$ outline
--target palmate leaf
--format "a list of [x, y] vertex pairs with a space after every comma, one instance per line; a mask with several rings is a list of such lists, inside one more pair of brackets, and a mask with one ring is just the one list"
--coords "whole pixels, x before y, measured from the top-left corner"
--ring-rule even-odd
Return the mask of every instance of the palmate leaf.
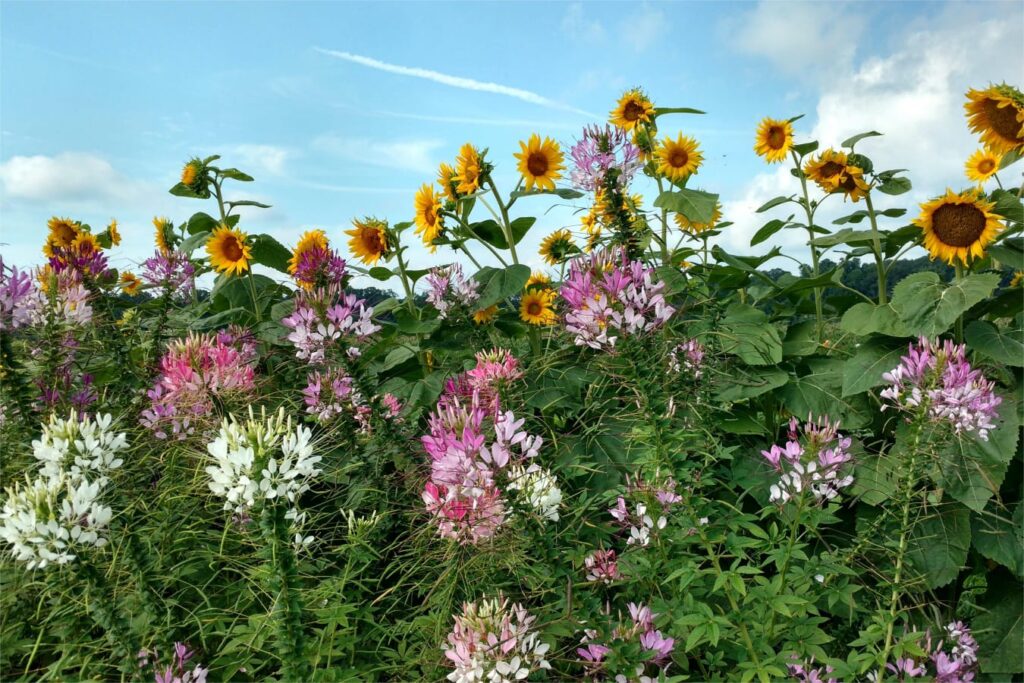
[[802, 418], [812, 414], [815, 418], [828, 415], [832, 420], [840, 420], [845, 427], [852, 429], [862, 427], [870, 421], [869, 412], [861, 397], [844, 397], [842, 391], [844, 362], [840, 359], [812, 358], [807, 361], [810, 372], [792, 379], [780, 392], [781, 400], [793, 414]]
[[970, 510], [956, 502], [929, 508], [913, 527], [907, 551], [907, 558], [915, 570], [920, 573], [922, 581], [913, 585], [920, 589], [934, 589], [946, 585], [955, 579], [966, 561], [971, 541]]

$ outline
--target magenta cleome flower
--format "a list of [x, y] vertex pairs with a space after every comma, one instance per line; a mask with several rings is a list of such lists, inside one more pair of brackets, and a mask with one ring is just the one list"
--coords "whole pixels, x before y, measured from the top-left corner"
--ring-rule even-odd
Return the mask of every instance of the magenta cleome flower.
[[625, 131], [609, 125], [602, 126], [592, 125], [585, 128], [582, 137], [571, 149], [570, 154], [575, 165], [571, 173], [571, 181], [577, 188], [593, 191], [601, 188], [609, 178], [609, 174], [615, 173], [615, 181], [620, 187], [625, 188], [642, 165], [639, 148], [635, 146]]
[[808, 422], [801, 427], [796, 417], [790, 419], [787, 442], [783, 446], [773, 445], [760, 453], [780, 475], [778, 482], [770, 487], [770, 502], [783, 504], [806, 491], [810, 491], [816, 501], [828, 501], [838, 496], [840, 490], [849, 486], [854, 481], [851, 474], [842, 475], [841, 471], [852, 459], [849, 449], [852, 441], [838, 432], [839, 423], [831, 423], [827, 417], [822, 417], [816, 422], [809, 415]]

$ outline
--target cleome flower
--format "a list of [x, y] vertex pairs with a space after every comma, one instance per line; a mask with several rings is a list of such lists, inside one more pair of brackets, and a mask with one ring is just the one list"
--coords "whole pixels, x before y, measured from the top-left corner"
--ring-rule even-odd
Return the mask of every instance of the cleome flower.
[[853, 475], [842, 475], [843, 467], [853, 459], [850, 453], [851, 439], [838, 433], [839, 423], [831, 424], [827, 417], [822, 417], [815, 423], [810, 415], [802, 430], [796, 417], [790, 419], [788, 439], [784, 446], [774, 445], [768, 450], [762, 451], [762, 455], [780, 475], [778, 482], [770, 486], [770, 502], [783, 504], [806, 491], [810, 491], [817, 502], [835, 499], [842, 488], [848, 487], [853, 481]]
[[607, 550], [596, 550], [584, 559], [584, 564], [586, 571], [586, 581], [608, 583], [623, 578], [617, 564], [617, 556], [614, 549]]
[[508, 599], [500, 596], [492, 599], [464, 603], [462, 613], [454, 616], [455, 625], [448, 636], [444, 655], [454, 664], [454, 670], [446, 678], [454, 683], [475, 683], [485, 681], [492, 683], [511, 683], [524, 680], [533, 672], [551, 668], [545, 656], [550, 646], [540, 640], [538, 634], [532, 629], [535, 618], [520, 604], [510, 604]]
[[976, 432], [980, 440], [987, 441], [989, 430], [995, 428], [996, 408], [1003, 400], [994, 393], [994, 382], [985, 379], [979, 370], [973, 369], [966, 359], [966, 347], [947, 340], [940, 346], [938, 341], [933, 342], [922, 336], [917, 343], [909, 344], [907, 353], [896, 368], [884, 374], [882, 378], [891, 384], [879, 394], [889, 404], [882, 408], [892, 407], [908, 412], [924, 411], [933, 422], [949, 422], [955, 434]]
[[44, 568], [50, 564], [64, 565], [74, 561], [79, 550], [94, 547], [102, 547], [107, 544], [106, 530], [112, 516], [112, 509], [101, 504], [99, 500], [103, 487], [99, 481], [91, 482], [81, 477], [74, 479], [62, 472], [55, 476], [41, 474], [31, 481], [27, 478], [24, 486], [16, 485], [6, 490], [6, 498], [0, 516], [0, 537], [10, 545], [15, 559], [27, 563], [28, 569]]
[[310, 481], [322, 471], [316, 467], [322, 457], [313, 454], [311, 429], [300, 426], [292, 427], [291, 417], [286, 418], [282, 407], [276, 415], [267, 418], [265, 409], [257, 420], [250, 406], [249, 419], [240, 423], [233, 415], [223, 422], [218, 435], [206, 448], [213, 463], [205, 468], [210, 477], [209, 488], [217, 496], [225, 499], [224, 509], [241, 514], [263, 502], [281, 498], [294, 504], [298, 496], [309, 489]]
[[626, 131], [618, 127], [590, 125], [584, 129], [582, 137], [571, 149], [570, 154], [574, 163], [574, 168], [571, 173], [571, 180], [574, 186], [590, 191], [596, 191], [609, 182], [621, 188], [625, 188], [642, 165], [639, 148], [635, 145]]
[[552, 521], [559, 521], [559, 507], [562, 501], [562, 492], [558, 486], [556, 478], [547, 470], [533, 464], [528, 467], [514, 466], [509, 473], [508, 489], [519, 493], [523, 502], [543, 518]]
[[669, 369], [674, 373], [684, 373], [695, 380], [701, 379], [703, 372], [703, 364], [705, 353], [705, 348], [700, 342], [694, 339], [689, 339], [673, 347], [669, 355]]
[[467, 316], [476, 311], [473, 305], [479, 298], [479, 281], [464, 277], [461, 264], [454, 263], [448, 266], [432, 269], [425, 278], [429, 288], [426, 297], [427, 301], [438, 310], [440, 319], [446, 319], [452, 311], [462, 307]]
[[[577, 648], [576, 653], [580, 658], [580, 662], [593, 677], [601, 677], [605, 666], [604, 658], [613, 648], [598, 641], [612, 644], [619, 642], [635, 642], [639, 644], [643, 659], [634, 666], [635, 678], [619, 674], [613, 679], [618, 683], [637, 681], [644, 683], [658, 681], [669, 665], [669, 658], [674, 648], [674, 638], [667, 637], [653, 625], [658, 615], [643, 603], [628, 603], [629, 621], [624, 620], [620, 617], [617, 623], [610, 623], [605, 627], [603, 636], [597, 629], [586, 629], [581, 640], [581, 647]], [[647, 668], [652, 665], [656, 668], [649, 677]]]
[[110, 414], [87, 418], [72, 411], [68, 419], [60, 419], [52, 414], [40, 437], [32, 442], [33, 455], [41, 464], [40, 473], [45, 477], [58, 478], [67, 473], [70, 482], [87, 478], [105, 486], [108, 480], [107, 473], [121, 467], [124, 459], [118, 455], [128, 447], [126, 433], [116, 433], [110, 429], [112, 418]]
[[172, 298], [181, 300], [189, 296], [194, 288], [195, 267], [189, 258], [180, 251], [157, 249], [153, 256], [143, 262], [141, 279], [149, 285], [162, 289], [166, 295]]
[[286, 338], [296, 348], [296, 357], [312, 365], [325, 365], [330, 351], [346, 344], [344, 352], [351, 356], [359, 356], [359, 349], [354, 345], [363, 341], [382, 328], [372, 321], [373, 309], [354, 294], [345, 294], [339, 285], [334, 284], [309, 291], [301, 290], [297, 293], [294, 311], [280, 322], [290, 330]]
[[0, 256], [0, 332], [16, 329], [23, 327], [31, 323], [33, 306], [39, 299], [30, 273], [15, 267], [6, 267], [3, 262], [2, 256]]

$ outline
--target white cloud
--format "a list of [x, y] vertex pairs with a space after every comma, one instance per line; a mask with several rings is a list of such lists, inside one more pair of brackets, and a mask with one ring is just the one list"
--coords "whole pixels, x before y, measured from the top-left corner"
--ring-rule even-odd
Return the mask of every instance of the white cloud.
[[572, 112], [593, 118], [594, 114], [551, 100], [536, 93], [522, 89], [496, 83], [479, 81], [473, 79], [451, 75], [419, 67], [410, 67], [391, 64], [368, 57], [345, 52], [314, 47], [320, 53], [382, 71], [431, 81], [457, 88], [503, 95], [548, 108]]
[[752, 10], [726, 21], [723, 26], [723, 36], [745, 53], [767, 59], [776, 67], [787, 73], [826, 79], [835, 72], [848, 68], [855, 54], [855, 48], [865, 27], [863, 4], [854, 9], [845, 3], [785, 3], [762, 0]]
[[365, 138], [352, 138], [329, 134], [318, 136], [311, 145], [317, 149], [321, 149], [341, 157], [358, 163], [409, 171], [424, 174], [433, 174], [441, 158], [433, 153], [444, 145], [442, 141], [434, 139], [412, 139], [388, 141], [382, 141]]
[[[954, 5], [944, 14], [893, 39], [897, 48], [886, 55], [868, 57], [832, 79], [821, 91], [816, 108], [816, 120], [808, 136], [797, 134], [797, 139], [818, 139], [822, 147], [834, 147], [853, 134], [876, 129], [885, 135], [860, 141], [856, 150], [871, 157], [877, 170], [905, 168], [915, 187], [910, 193], [894, 197], [877, 195], [878, 208], [897, 206], [907, 208], [907, 216], [888, 223], [894, 228], [916, 215], [918, 202], [942, 193], [948, 185], [956, 189], [967, 186], [962, 164], [979, 143], [966, 127], [962, 106], [966, 89], [1004, 80], [1016, 82], [1024, 66], [1012, 21], [978, 19], [966, 9]], [[759, 174], [736, 196], [723, 198], [725, 216], [738, 224], [725, 230], [723, 248], [745, 253], [766, 251], [768, 245], [781, 244], [787, 252], [806, 260], [799, 233], [778, 237], [751, 250], [748, 240], [767, 219], [788, 215], [784, 207], [756, 215], [754, 209], [775, 196], [799, 193], [799, 185], [786, 168]], [[832, 219], [861, 207], [832, 198], [821, 213], [819, 223], [828, 227]]]
[[123, 199], [138, 193], [139, 183], [125, 177], [114, 169], [108, 161], [98, 156], [85, 153], [66, 152], [53, 156], [38, 155], [30, 156], [14, 156], [0, 164], [0, 180], [5, 198], [45, 202], [59, 202], [110, 199]]
[[286, 161], [293, 156], [293, 152], [283, 147], [261, 144], [241, 144], [232, 148], [229, 161], [232, 165], [240, 167], [244, 171], [254, 173], [261, 171], [274, 175], [282, 175]]
[[582, 2], [575, 2], [568, 5], [562, 19], [561, 25], [564, 32], [571, 40], [590, 43], [601, 41], [605, 36], [605, 29], [599, 20], [587, 18], [586, 11]]
[[645, 3], [642, 10], [627, 12], [627, 17], [620, 26], [620, 37], [637, 52], [642, 52], [653, 45], [663, 34], [668, 28], [667, 19], [664, 13], [659, 10], [652, 8]]

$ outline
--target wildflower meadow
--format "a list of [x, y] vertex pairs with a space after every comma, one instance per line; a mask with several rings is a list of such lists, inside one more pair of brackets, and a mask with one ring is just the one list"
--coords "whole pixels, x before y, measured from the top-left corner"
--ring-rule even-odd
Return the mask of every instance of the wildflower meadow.
[[[151, 255], [131, 270], [110, 265], [123, 240], [117, 223], [61, 211], [39, 229], [40, 267], [0, 260], [0, 483], [0, 677], [6, 681], [527, 681], [1010, 681], [1024, 675], [1024, 517], [1021, 442], [1024, 353], [1024, 163], [1024, 97], [1014, 84], [979, 84], [963, 96], [963, 136], [978, 138], [960, 187], [929, 187], [930, 202], [897, 206], [914, 181], [904, 170], [875, 167], [871, 155], [888, 143], [880, 130], [841, 139], [808, 139], [800, 117], [781, 112], [749, 127], [749, 155], [796, 177], [801, 191], [766, 201], [752, 247], [785, 230], [804, 236], [803, 256], [788, 270], [771, 271], [786, 255], [732, 253], [719, 243], [731, 225], [718, 194], [700, 182], [700, 169], [716, 163], [687, 129], [714, 116], [631, 88], [609, 105], [607, 121], [569, 133], [524, 129], [515, 155], [493, 155], [483, 139], [464, 143], [407, 200], [404, 216], [353, 216], [348, 230], [311, 229], [294, 244], [248, 227], [242, 213], [268, 206], [244, 193], [274, 194], [225, 153], [187, 159], [170, 193], [191, 211], [153, 219]], [[524, 266], [524, 238], [552, 206], [571, 207], [573, 219], [539, 241], [544, 270]], [[863, 258], [874, 289], [851, 286], [846, 267]], [[356, 279], [398, 284], [388, 297], [371, 301]], [[502, 187], [497, 169], [513, 170], [518, 182]], [[899, 269], [912, 258], [940, 268]]]

